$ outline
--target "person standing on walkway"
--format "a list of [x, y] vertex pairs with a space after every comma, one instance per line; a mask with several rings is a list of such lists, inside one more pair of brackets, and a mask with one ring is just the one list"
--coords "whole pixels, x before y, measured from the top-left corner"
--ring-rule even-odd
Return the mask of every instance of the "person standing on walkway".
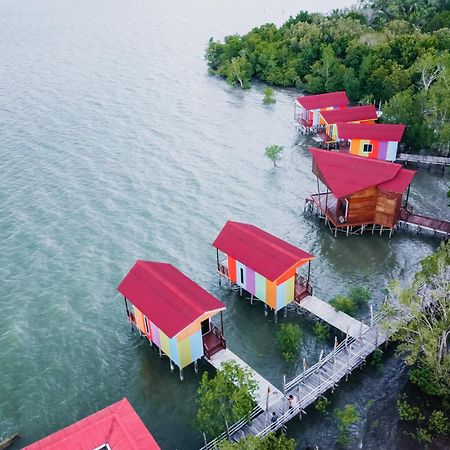
[[297, 397], [291, 394], [288, 397], [288, 399], [289, 409], [293, 409], [298, 405], [298, 401]]

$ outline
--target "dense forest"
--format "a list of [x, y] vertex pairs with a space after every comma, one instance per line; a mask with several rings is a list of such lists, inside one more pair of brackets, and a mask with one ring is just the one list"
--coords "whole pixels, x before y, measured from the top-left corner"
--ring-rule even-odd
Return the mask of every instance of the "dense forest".
[[227, 82], [245, 89], [249, 87], [252, 79], [257, 79], [272, 85], [283, 86], [294, 86], [303, 92], [314, 94], [344, 89], [353, 103], [381, 103], [383, 112], [382, 121], [408, 124], [404, 139], [406, 146], [414, 151], [425, 149], [430, 152], [448, 154], [450, 146], [450, 0], [373, 0], [361, 1], [350, 10], [336, 10], [327, 15], [302, 11], [295, 17], [290, 17], [280, 28], [270, 23], [253, 29], [243, 36], [233, 35], [227, 36], [223, 43], [210, 39], [206, 54], [210, 72], [226, 78]]

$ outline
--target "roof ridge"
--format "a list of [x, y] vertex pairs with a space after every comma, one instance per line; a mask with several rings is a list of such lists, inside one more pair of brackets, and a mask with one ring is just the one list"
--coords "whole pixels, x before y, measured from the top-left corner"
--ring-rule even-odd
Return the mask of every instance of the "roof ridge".
[[135, 263], [141, 262], [145, 263], [144, 270], [155, 278], [169, 290], [175, 294], [180, 297], [197, 312], [201, 315], [205, 312], [195, 303], [192, 302], [187, 294], [184, 293], [184, 291], [179, 291], [175, 289], [173, 284], [169, 283], [167, 279], [161, 274], [155, 271], [150, 269], [149, 265], [162, 265], [167, 266], [174, 270], [179, 272], [179, 274], [193, 282], [193, 280], [191, 280], [183, 273], [178, 269], [169, 263], [158, 262], [154, 261], [149, 261], [139, 260]]
[[[270, 239], [265, 236], [256, 235], [252, 234], [252, 237], [264, 243], [264, 245], [268, 246], [275, 249], [281, 253], [283, 253], [294, 258], [298, 258], [297, 257], [294, 252], [294, 251], [283, 248], [281, 245], [276, 245], [272, 242], [270, 242]], [[267, 234], [276, 239], [281, 241], [281, 239], [273, 235], [271, 235], [267, 232], [256, 226], [252, 224], [248, 224], [236, 222], [233, 223], [240, 225], [245, 225], [243, 230], [247, 235], [251, 233], [246, 227], [251, 227], [259, 231], [264, 234]], [[289, 245], [294, 246], [286, 241], [282, 241]]]

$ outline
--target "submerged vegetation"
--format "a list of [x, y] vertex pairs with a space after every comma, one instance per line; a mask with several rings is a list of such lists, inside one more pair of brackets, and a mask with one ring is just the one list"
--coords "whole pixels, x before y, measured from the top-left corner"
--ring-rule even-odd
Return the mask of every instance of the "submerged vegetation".
[[350, 289], [347, 296], [343, 295], [338, 295], [333, 298], [329, 303], [337, 310], [339, 310], [351, 316], [355, 316], [359, 308], [367, 303], [370, 298], [370, 293], [367, 289], [363, 287], [357, 286]]
[[283, 356], [286, 361], [294, 361], [297, 355], [298, 350], [301, 344], [302, 338], [302, 332], [298, 324], [282, 324], [277, 334], [277, 341], [280, 348], [282, 352]]
[[348, 447], [352, 442], [352, 438], [350, 430], [350, 427], [358, 422], [359, 419], [358, 412], [355, 405], [351, 404], [347, 404], [342, 410], [336, 409], [334, 413], [336, 418], [339, 432], [336, 441], [339, 444], [344, 447]]
[[383, 104], [383, 121], [396, 123], [400, 122], [408, 125], [404, 139], [405, 144], [413, 150], [425, 148], [444, 153], [450, 150], [450, 12], [450, 0], [435, 2], [420, 0], [413, 2], [401, 0], [373, 0], [360, 2], [351, 10], [336, 10], [327, 15], [302, 11], [296, 17], [290, 17], [280, 28], [270, 23], [255, 28], [243, 36], [233, 35], [227, 36], [222, 43], [210, 39], [206, 54], [210, 72], [226, 78], [228, 83], [249, 89], [252, 77], [273, 85], [295, 87], [311, 94], [340, 90], [345, 90], [352, 102], [374, 102]]

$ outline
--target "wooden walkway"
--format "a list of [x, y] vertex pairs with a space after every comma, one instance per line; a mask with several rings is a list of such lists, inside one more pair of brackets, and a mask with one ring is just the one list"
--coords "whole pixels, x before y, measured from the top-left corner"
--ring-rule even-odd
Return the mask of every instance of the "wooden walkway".
[[448, 166], [450, 166], [450, 157], [443, 157], [426, 155], [408, 154], [403, 153], [398, 155], [397, 161], [406, 164], [411, 163], [427, 165], [430, 167], [434, 165], [438, 166], [442, 166], [443, 170]]
[[423, 229], [435, 233], [441, 234], [448, 238], [450, 235], [450, 222], [444, 220], [436, 219], [414, 214], [406, 209], [402, 207], [400, 211], [399, 222], [398, 222], [401, 226], [405, 226], [407, 227], [411, 225], [415, 226], [417, 230]]
[[[278, 401], [274, 402], [267, 409], [259, 406], [252, 411], [250, 423], [244, 419], [230, 426], [227, 431], [203, 446], [200, 450], [213, 450], [218, 448], [218, 444], [225, 440], [236, 442], [248, 435], [253, 435], [262, 437], [284, 427], [287, 422], [294, 418], [306, 413], [304, 409], [329, 390], [334, 390], [342, 379], [346, 379], [353, 370], [364, 363], [366, 359], [371, 353], [388, 339], [390, 334], [380, 328], [379, 323], [383, 316], [379, 314], [373, 318], [372, 328], [367, 327], [366, 331], [356, 338], [348, 335], [341, 343], [335, 342], [334, 350], [324, 357], [322, 352], [317, 363], [308, 368], [303, 360], [303, 371], [291, 381], [285, 384], [283, 389], [284, 395]], [[298, 398], [298, 404], [293, 408], [289, 410], [287, 398], [290, 394]], [[274, 410], [279, 418], [273, 424], [270, 419]]]
[[227, 361], [234, 361], [240, 366], [250, 371], [258, 386], [256, 394], [256, 400], [260, 409], [264, 410], [280, 400], [284, 395], [274, 386], [257, 372], [231, 351], [228, 349], [223, 349], [213, 355], [207, 361], [217, 369], [220, 369], [223, 363]]
[[302, 308], [334, 327], [354, 338], [358, 338], [361, 334], [366, 333], [370, 328], [362, 322], [341, 311], [337, 310], [328, 303], [314, 296], [307, 296], [299, 302], [294, 302], [294, 304], [300, 308]]

